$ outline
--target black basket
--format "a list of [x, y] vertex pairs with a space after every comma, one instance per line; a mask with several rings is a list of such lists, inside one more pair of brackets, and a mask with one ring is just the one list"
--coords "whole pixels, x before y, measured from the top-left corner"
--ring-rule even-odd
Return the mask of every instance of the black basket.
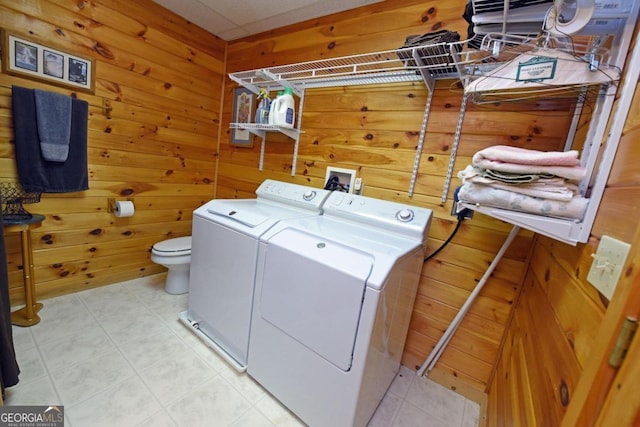
[[[434, 75], [453, 73], [457, 73], [457, 69], [454, 64], [455, 62], [450, 54], [450, 44], [454, 46], [456, 50], [460, 51], [461, 49], [459, 33], [447, 30], [446, 29], [421, 35], [413, 35], [406, 37], [404, 45], [396, 52], [407, 68], [416, 69], [416, 73], [420, 74], [419, 67], [426, 67], [426, 71]], [[421, 64], [416, 63], [413, 53], [405, 48], [416, 48], [415, 51], [420, 58]]]
[[18, 183], [10, 182], [0, 182], [0, 195], [2, 202], [5, 206], [2, 212], [3, 219], [18, 220], [33, 217], [23, 206], [23, 203], [28, 204], [40, 202], [41, 192], [26, 192]]

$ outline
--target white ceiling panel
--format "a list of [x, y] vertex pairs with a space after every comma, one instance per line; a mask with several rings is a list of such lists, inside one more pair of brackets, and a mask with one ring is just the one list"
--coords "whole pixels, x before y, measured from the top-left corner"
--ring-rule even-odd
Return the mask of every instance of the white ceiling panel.
[[276, 0], [272, 1], [258, 0], [153, 0], [157, 3], [217, 36], [228, 41], [308, 20], [378, 2], [383, 0]]
[[220, 0], [200, 0], [203, 4], [212, 10], [225, 17], [239, 26], [257, 22], [264, 22], [277, 15], [284, 14], [294, 10], [304, 8], [318, 2], [318, 0], [287, 0], [267, 1], [245, 0], [222, 1]]
[[191, 22], [217, 35], [217, 34], [210, 29], [214, 28], [218, 31], [228, 31], [238, 26], [223, 15], [218, 13], [215, 9], [209, 7], [197, 0], [152, 0], [156, 3], [172, 11]]

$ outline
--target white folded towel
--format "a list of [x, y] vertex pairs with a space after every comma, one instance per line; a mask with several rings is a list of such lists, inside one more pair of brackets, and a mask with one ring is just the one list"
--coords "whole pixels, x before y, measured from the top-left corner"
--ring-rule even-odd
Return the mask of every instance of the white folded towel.
[[512, 192], [486, 185], [480, 185], [472, 183], [465, 183], [460, 188], [458, 196], [461, 201], [476, 204], [483, 206], [505, 209], [545, 216], [558, 217], [582, 220], [589, 200], [581, 196], [575, 196], [568, 202], [546, 199], [542, 199]]

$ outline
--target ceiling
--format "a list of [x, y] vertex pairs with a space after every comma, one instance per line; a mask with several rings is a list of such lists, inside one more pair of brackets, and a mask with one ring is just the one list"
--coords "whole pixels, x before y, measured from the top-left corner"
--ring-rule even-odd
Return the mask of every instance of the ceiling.
[[288, 25], [382, 1], [382, 0], [229, 0], [153, 0], [159, 4], [224, 40], [229, 41]]

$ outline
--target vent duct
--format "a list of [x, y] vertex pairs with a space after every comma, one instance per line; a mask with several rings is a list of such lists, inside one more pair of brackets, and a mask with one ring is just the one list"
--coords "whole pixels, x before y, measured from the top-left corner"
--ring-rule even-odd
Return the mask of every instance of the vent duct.
[[544, 24], [546, 15], [549, 9], [553, 4], [553, 0], [536, 0], [532, 1], [504, 0], [472, 0], [474, 15], [472, 19], [475, 34], [484, 35], [490, 33], [499, 33], [521, 35], [535, 35], [539, 34]]
[[500, 33], [527, 36], [539, 35], [543, 29], [555, 36], [580, 35], [588, 35], [599, 36], [615, 34], [620, 30], [630, 12], [633, 0], [554, 0], [535, 0], [531, 1], [515, 0], [472, 0], [474, 14], [472, 18], [473, 30], [475, 34], [483, 35], [491, 33]]
[[596, 35], [600, 36], [616, 34], [623, 26], [631, 10], [632, 0], [556, 0], [554, 6], [549, 9], [545, 22], [544, 29], [554, 36], [577, 35]]

